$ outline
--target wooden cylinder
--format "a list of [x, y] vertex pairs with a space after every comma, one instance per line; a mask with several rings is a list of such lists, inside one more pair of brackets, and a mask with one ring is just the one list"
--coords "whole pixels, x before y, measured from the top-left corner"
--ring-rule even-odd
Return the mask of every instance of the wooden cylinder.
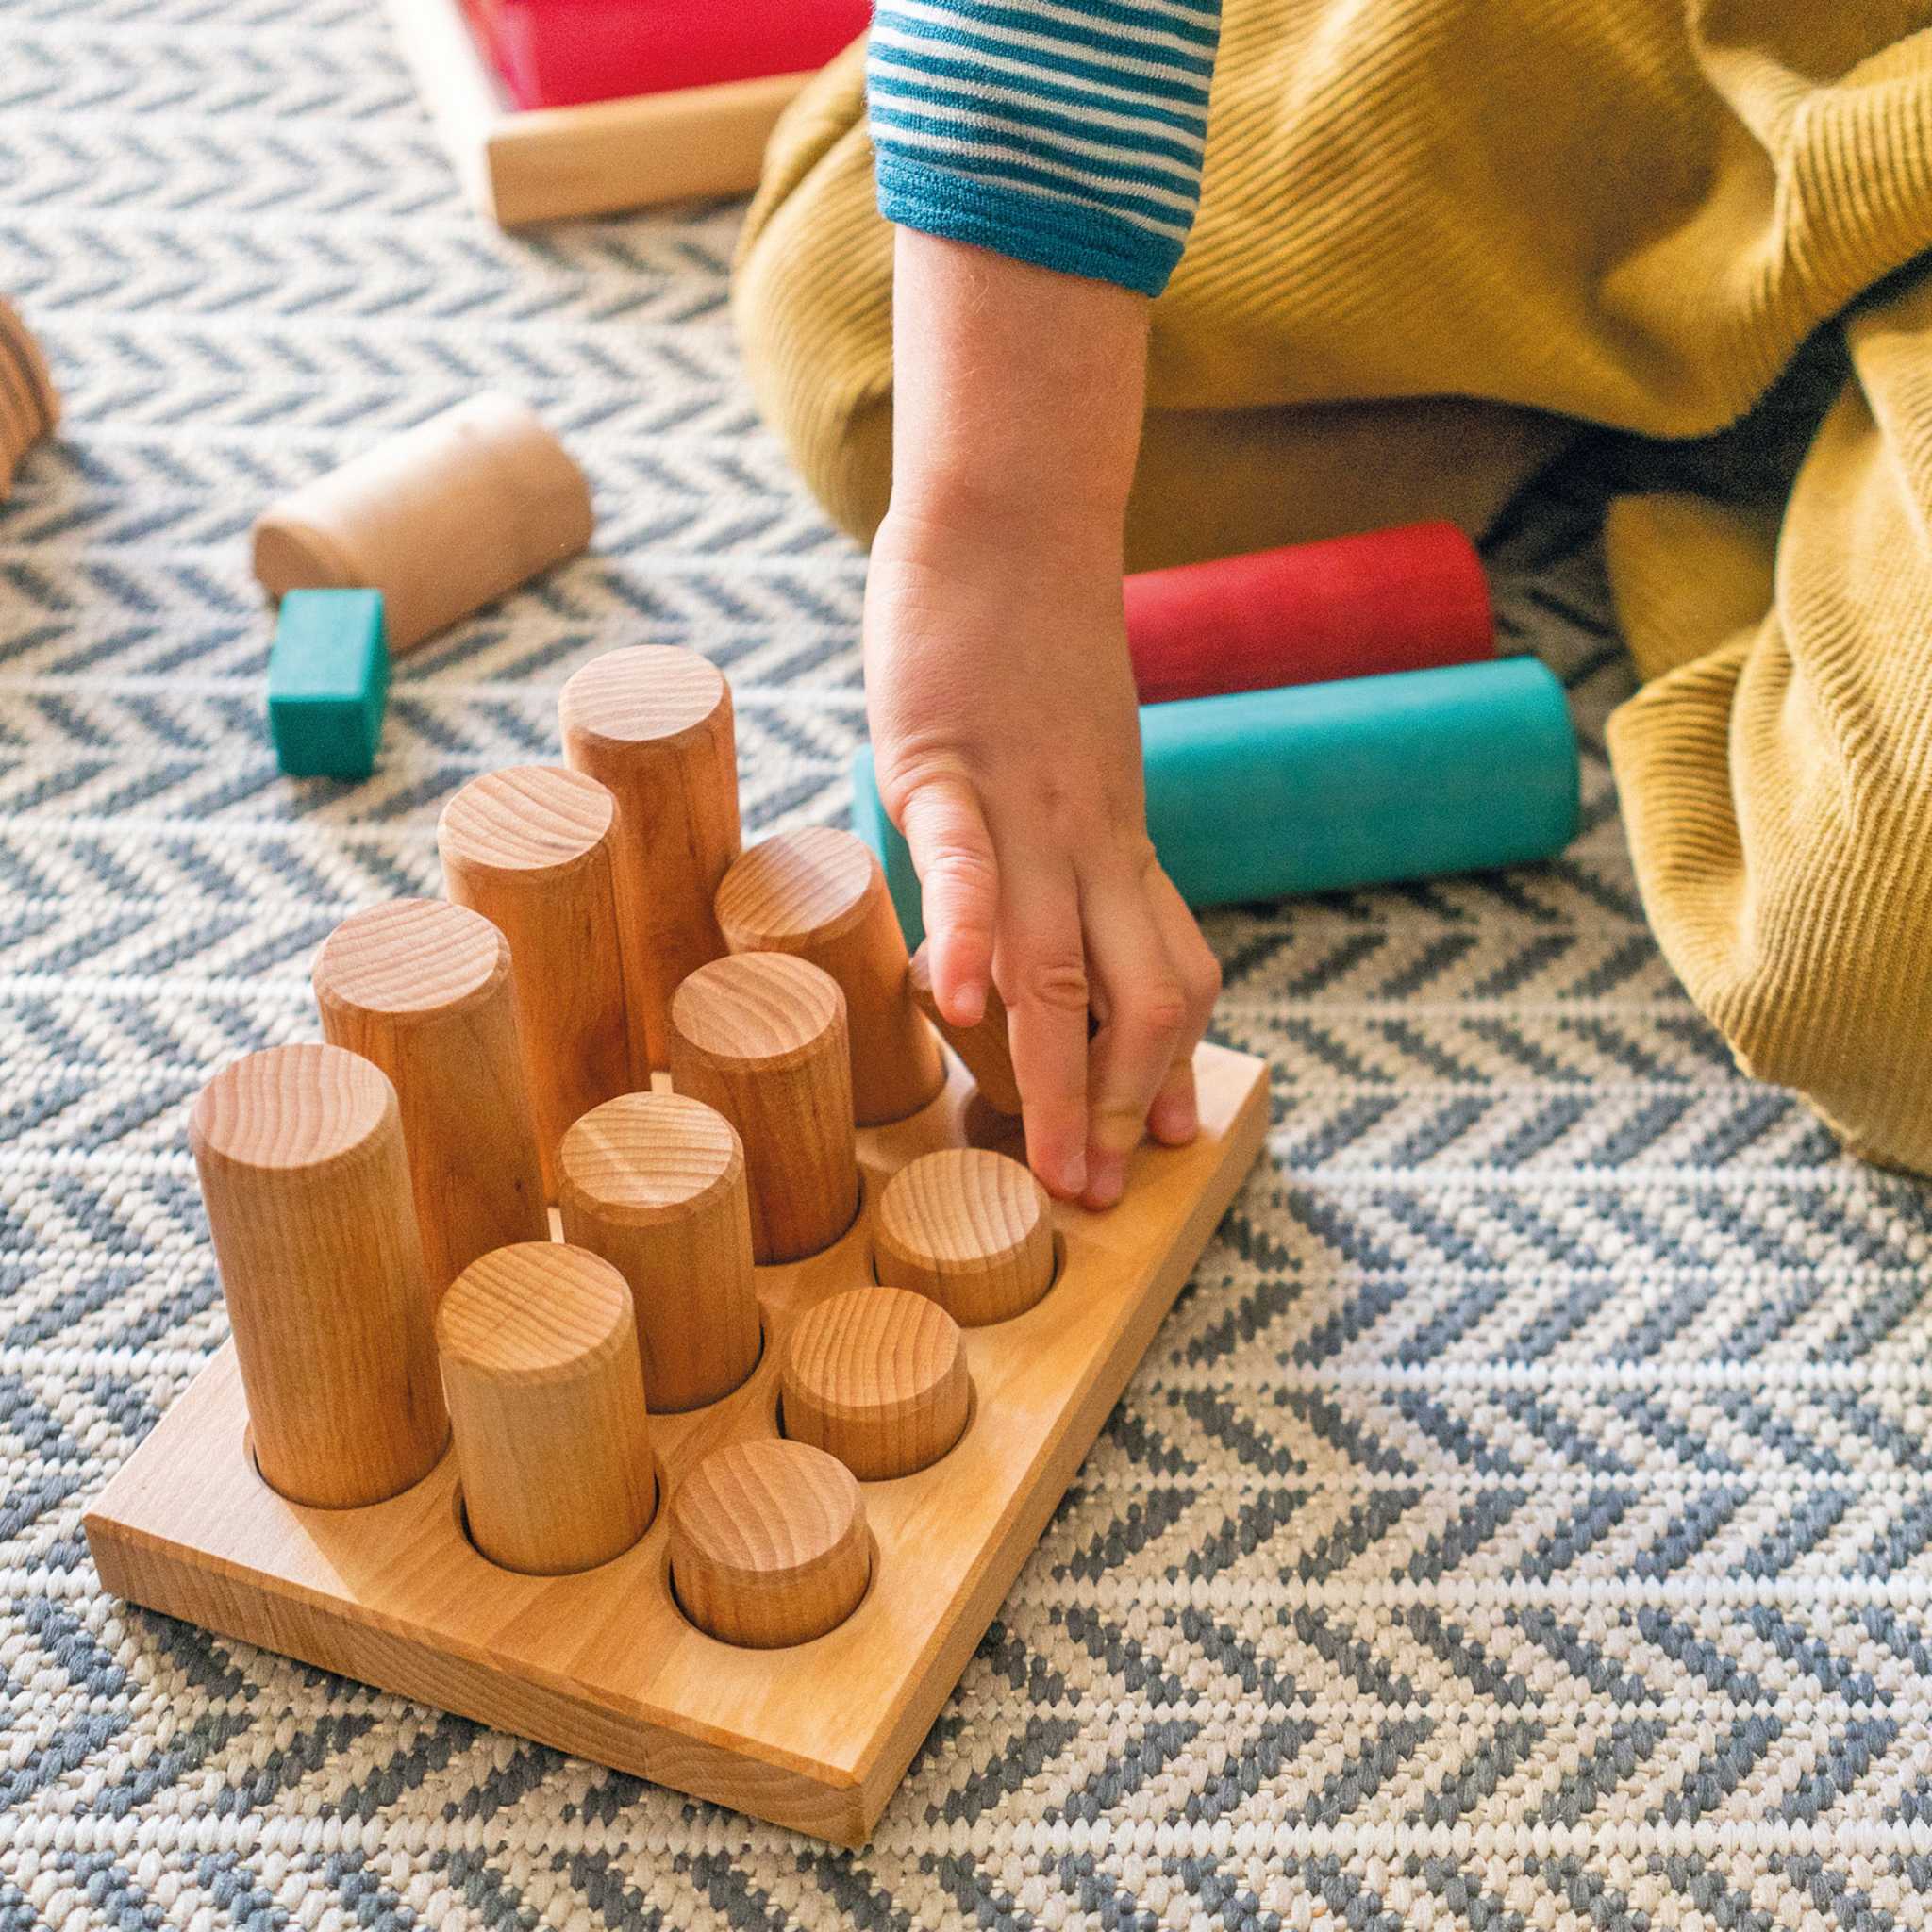
[[906, 943], [878, 861], [864, 844], [849, 833], [827, 827], [809, 827], [767, 839], [743, 853], [727, 873], [715, 899], [719, 925], [732, 953], [776, 951], [808, 958], [836, 980], [845, 996], [856, 1120], [859, 1125], [876, 1125], [905, 1118], [932, 1101], [944, 1082], [943, 1065], [937, 1040], [912, 1001]]
[[362, 1055], [386, 1073], [396, 1089], [431, 1293], [436, 1299], [471, 1262], [498, 1246], [547, 1239], [549, 1231], [534, 1127], [514, 1015], [508, 946], [500, 932], [479, 914], [443, 901], [391, 901], [354, 915], [336, 928], [318, 954], [312, 974], [324, 1032], [331, 1042]]
[[328, 1045], [298, 1044], [253, 1053], [217, 1074], [201, 1091], [191, 1116], [190, 1135], [234, 1337], [258, 1466], [268, 1484], [291, 1501], [325, 1507], [364, 1507], [398, 1493], [425, 1476], [439, 1458], [448, 1433], [397, 1101], [389, 1080], [365, 1059]]
[[717, 888], [741, 848], [734, 717], [729, 689], [718, 669], [694, 652], [675, 647], [634, 647], [608, 653], [575, 673], [560, 694], [559, 716], [566, 761], [608, 788], [617, 805], [617, 885], [633, 1051], [633, 1086], [647, 1087], [649, 1071], [669, 1066], [669, 1006], [675, 990], [691, 972], [726, 952], [713, 911]]
[[621, 1276], [606, 1261], [567, 1245], [543, 1241], [501, 1248], [467, 1267], [444, 1297], [435, 1324], [470, 1536], [481, 1555], [509, 1570], [558, 1575], [594, 1567], [622, 1554], [642, 1536], [654, 1514], [656, 1487], [630, 1295]]
[[1002, 1154], [975, 1148], [940, 1150], [913, 1159], [894, 1174], [880, 1195], [874, 1228], [876, 1272], [881, 1282], [928, 1295], [965, 1327], [1009, 1320], [1040, 1301], [1053, 1282], [1056, 1261], [1050, 1204], [1041, 1185], [1024, 1166]]
[[608, 1101], [577, 1120], [561, 1143], [559, 1202], [565, 1241], [604, 1257], [625, 1279], [633, 1301], [646, 1394], [654, 1411], [679, 1411], [715, 1401], [741, 1384], [757, 1365], [762, 1343], [755, 1280], [744, 1149], [729, 1122], [704, 1102], [678, 1093], [632, 1093]]
[[760, 1264], [796, 1260], [828, 1246], [848, 1229], [858, 1210], [858, 1175], [843, 994], [828, 975], [806, 961], [782, 954], [744, 954], [712, 961], [683, 981], [672, 1004], [671, 1072], [675, 1091], [704, 1102], [731, 1122], [743, 1146], [749, 1186], [754, 1256]]
[[19, 461], [35, 442], [53, 430], [60, 408], [48, 367], [34, 337], [13, 308], [0, 297], [0, 501], [6, 498]]
[[764, 1440], [731, 1443], [710, 1453], [679, 1483], [669, 1508], [673, 1586], [687, 1615], [698, 1627], [726, 1642], [757, 1649], [802, 1643], [835, 1628], [858, 1606], [869, 1582], [871, 1546], [858, 1483], [837, 1459], [802, 1442]]
[[1022, 1099], [1011, 1058], [1007, 1010], [998, 991], [989, 981], [982, 1019], [973, 1027], [958, 1027], [944, 1018], [934, 996], [927, 948], [923, 944], [909, 960], [908, 982], [914, 1002], [953, 1048], [975, 1080], [980, 1097], [997, 1113], [1017, 1118], [1022, 1112]]
[[398, 654], [587, 546], [593, 526], [588, 483], [576, 463], [525, 403], [491, 391], [471, 398], [368, 451], [282, 498], [258, 519], [253, 533], [254, 574], [273, 598], [295, 588], [362, 588], [382, 591], [389, 649]]
[[519, 766], [486, 774], [466, 784], [449, 802], [439, 820], [438, 840], [448, 896], [485, 917], [504, 934], [510, 951], [514, 1004], [546, 1198], [558, 1197], [558, 1149], [576, 1119], [632, 1085], [613, 869], [615, 808], [608, 792], [593, 779], [558, 766]]
[[958, 1324], [932, 1300], [901, 1289], [872, 1286], [841, 1291], [814, 1306], [795, 1322], [787, 1339], [781, 1377], [784, 1434], [833, 1455], [861, 1480], [888, 1479], [914, 1473], [944, 1456], [958, 1440], [968, 1419], [971, 1385]]

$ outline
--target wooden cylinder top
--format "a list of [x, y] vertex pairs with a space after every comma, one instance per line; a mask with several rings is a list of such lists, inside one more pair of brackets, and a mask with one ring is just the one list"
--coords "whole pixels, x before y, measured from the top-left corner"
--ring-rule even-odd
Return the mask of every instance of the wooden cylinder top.
[[317, 956], [313, 976], [319, 999], [361, 1010], [400, 1016], [448, 1011], [493, 995], [506, 982], [509, 972], [509, 950], [499, 929], [476, 912], [445, 901], [416, 898], [390, 901], [353, 915], [337, 926]]
[[725, 680], [717, 668], [699, 654], [677, 646], [635, 646], [605, 653], [576, 671], [566, 683], [559, 697], [559, 718], [565, 737], [596, 741], [613, 749], [673, 742], [702, 728], [727, 698]]
[[1033, 1239], [1048, 1217], [1042, 1188], [1029, 1170], [1002, 1154], [975, 1148], [949, 1148], [921, 1156], [895, 1173], [882, 1194], [879, 1210], [880, 1230], [896, 1244], [919, 1253], [937, 1265], [972, 1265]]
[[741, 1186], [745, 1158], [739, 1136], [728, 1121], [707, 1104], [681, 1094], [653, 1092], [625, 1094], [608, 1101], [577, 1121], [563, 1140], [559, 1161], [561, 1189], [605, 1222], [644, 1227], [683, 1219], [713, 1198]]
[[958, 1440], [969, 1415], [970, 1383], [959, 1326], [929, 1297], [895, 1288], [867, 1285], [832, 1295], [797, 1318], [787, 1339], [782, 1374], [786, 1435], [830, 1452], [863, 1480], [886, 1479], [913, 1473], [943, 1456]]
[[774, 953], [744, 953], [708, 962], [686, 978], [672, 998], [673, 1029], [691, 1046], [707, 1057], [773, 1073], [823, 1051], [827, 1037], [843, 1014], [845, 999], [836, 982], [819, 967], [793, 956]]
[[437, 1338], [443, 1356], [499, 1382], [537, 1383], [571, 1379], [593, 1371], [598, 1362], [634, 1343], [631, 1298], [621, 1274], [598, 1256], [558, 1242], [529, 1241], [496, 1249], [468, 1266], [444, 1294], [437, 1315]]
[[865, 917], [878, 861], [854, 835], [830, 827], [808, 827], [765, 840], [742, 853], [726, 874], [715, 899], [719, 923], [735, 952], [820, 945], [836, 938]]
[[358, 1153], [397, 1111], [396, 1096], [387, 1075], [364, 1058], [331, 1044], [301, 1043], [270, 1048], [245, 1056], [215, 1074], [201, 1091], [191, 1114], [190, 1140], [197, 1153], [234, 1168], [264, 1172], [314, 1171]]
[[894, 1174], [880, 1195], [874, 1229], [878, 1275], [881, 1281], [931, 1295], [965, 1326], [1008, 1319], [1035, 1304], [1051, 1285], [1055, 1263], [1050, 1204], [1039, 1181], [1024, 1165], [997, 1152], [971, 1147], [940, 1150], [918, 1158]]
[[698, 1626], [724, 1641], [757, 1647], [774, 1647], [808, 1641], [842, 1623], [865, 1593], [871, 1556], [862, 1498], [857, 1480], [835, 1457], [803, 1443], [776, 1439], [732, 1442], [710, 1453], [685, 1476], [673, 1496], [669, 1516], [673, 1580], [686, 1612]]
[[560, 765], [522, 765], [489, 773], [464, 785], [445, 806], [438, 824], [438, 842], [446, 867], [455, 864], [505, 876], [519, 883], [541, 884], [585, 862], [612, 830], [616, 808], [610, 793], [596, 779]]

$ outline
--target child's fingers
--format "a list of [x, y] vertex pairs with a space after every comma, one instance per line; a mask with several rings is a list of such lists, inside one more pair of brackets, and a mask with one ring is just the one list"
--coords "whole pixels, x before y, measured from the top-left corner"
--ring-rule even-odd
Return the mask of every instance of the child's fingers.
[[1161, 930], [1169, 957], [1180, 977], [1189, 1006], [1188, 1021], [1175, 1043], [1173, 1061], [1147, 1115], [1148, 1130], [1164, 1144], [1180, 1145], [1191, 1140], [1199, 1130], [1199, 1119], [1192, 1057], [1206, 1031], [1221, 987], [1221, 969], [1192, 916], [1164, 871], [1156, 864], [1149, 869], [1145, 882], [1150, 909]]
[[1075, 885], [1070, 862], [1059, 853], [1018, 857], [1003, 852], [1003, 899], [995, 973], [1008, 1014], [1008, 1043], [1022, 1098], [1028, 1161], [1048, 1191], [1063, 1198], [1078, 1197], [1086, 1186], [1088, 988]]
[[1127, 1158], [1141, 1141], [1151, 1106], [1173, 1063], [1176, 1046], [1191, 1020], [1191, 1005], [1140, 877], [1130, 867], [1119, 866], [1082, 880], [1082, 916], [1102, 1024], [1092, 1042], [1085, 1205], [1097, 1209], [1112, 1206], [1123, 1192]]
[[921, 882], [923, 911], [927, 931], [934, 996], [948, 1022], [960, 1026], [975, 1025], [984, 1012], [994, 951], [999, 879], [993, 846], [974, 788], [962, 778], [945, 777], [928, 780], [907, 795], [900, 824]]

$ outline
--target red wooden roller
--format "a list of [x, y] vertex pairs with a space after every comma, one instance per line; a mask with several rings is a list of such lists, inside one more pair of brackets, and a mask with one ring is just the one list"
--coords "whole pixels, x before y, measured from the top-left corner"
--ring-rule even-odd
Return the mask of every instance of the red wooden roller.
[[1140, 699], [1146, 704], [1474, 662], [1494, 656], [1493, 620], [1483, 565], [1467, 537], [1449, 523], [1426, 523], [1127, 576], [1124, 583], [1126, 624]]

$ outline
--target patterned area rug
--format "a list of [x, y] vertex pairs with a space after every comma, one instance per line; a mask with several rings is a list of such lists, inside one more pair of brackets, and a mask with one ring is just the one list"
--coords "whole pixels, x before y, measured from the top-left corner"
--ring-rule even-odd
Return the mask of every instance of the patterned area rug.
[[[730, 1926], [1883, 1926], [1924, 1924], [1932, 1885], [1932, 1482], [1928, 1482], [1924, 1191], [1846, 1161], [1790, 1098], [1742, 1081], [1657, 958], [1635, 902], [1600, 735], [1627, 675], [1605, 619], [1588, 502], [1545, 491], [1492, 546], [1507, 628], [1567, 676], [1587, 744], [1587, 833], [1551, 867], [1217, 917], [1225, 1037], [1275, 1061], [1273, 1151], [1212, 1247], [864, 1855], [849, 1856], [108, 1601], [78, 1533], [83, 1506], [225, 1334], [183, 1135], [187, 1101], [211, 1069], [245, 1049], [312, 1035], [306, 962], [329, 925], [359, 903], [436, 887], [435, 812], [473, 772], [554, 752], [556, 690], [595, 650], [645, 638], [696, 644], [735, 678], [750, 827], [842, 819], [842, 766], [863, 722], [856, 645], [862, 559], [806, 503], [746, 401], [724, 305], [734, 207], [503, 239], [469, 216], [369, 0], [0, 0], [0, 275], [48, 341], [71, 414], [0, 515], [0, 1081], [7, 1124], [0, 1390], [0, 1927]], [[379, 777], [359, 789], [278, 780], [263, 742], [264, 620], [244, 571], [245, 524], [269, 493], [486, 384], [526, 395], [591, 470], [601, 520], [596, 553], [406, 663]]]

